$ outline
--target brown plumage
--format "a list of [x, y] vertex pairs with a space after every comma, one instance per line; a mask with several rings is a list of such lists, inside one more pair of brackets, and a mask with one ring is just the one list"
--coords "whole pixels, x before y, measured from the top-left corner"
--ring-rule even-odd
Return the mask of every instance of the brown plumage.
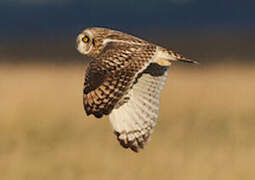
[[167, 74], [168, 68], [173, 61], [181, 61], [185, 62], [196, 63], [196, 61], [190, 60], [175, 52], [150, 43], [139, 38], [121, 32], [103, 28], [88, 28], [81, 33], [77, 38], [77, 48], [79, 52], [94, 59], [88, 65], [86, 72], [84, 87], [84, 108], [88, 116], [92, 113], [95, 117], [100, 118], [105, 115], [110, 115], [110, 120], [112, 124], [118, 140], [123, 147], [132, 149], [133, 151], [138, 152], [139, 148], [143, 148], [145, 143], [147, 142], [152, 132], [157, 120], [159, 105], [159, 98], [160, 92], [163, 87]]

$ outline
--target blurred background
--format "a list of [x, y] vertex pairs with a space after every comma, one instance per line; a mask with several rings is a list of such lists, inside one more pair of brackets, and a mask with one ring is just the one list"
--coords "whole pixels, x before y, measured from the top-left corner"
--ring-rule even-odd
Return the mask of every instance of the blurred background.
[[[0, 179], [63, 179], [177, 179], [197, 180], [212, 179], [254, 179], [255, 146], [254, 142], [255, 134], [255, 74], [254, 67], [255, 15], [254, 10], [255, 2], [236, 0], [156, 0], [125, 1], [111, 0], [106, 1], [90, 0], [1, 0], [0, 5], [0, 168]], [[136, 154], [119, 146], [107, 118], [98, 120], [93, 117], [87, 117], [83, 111], [82, 95], [84, 72], [88, 59], [77, 52], [75, 48], [75, 40], [78, 33], [89, 26], [107, 27], [132, 34], [181, 53], [200, 62], [201, 65], [177, 64], [170, 69], [166, 86], [162, 93], [159, 120], [151, 141], [140, 153]]]

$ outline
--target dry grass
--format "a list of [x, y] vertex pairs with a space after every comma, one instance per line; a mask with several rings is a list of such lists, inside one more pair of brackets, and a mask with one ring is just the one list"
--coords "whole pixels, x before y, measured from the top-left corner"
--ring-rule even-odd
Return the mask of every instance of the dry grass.
[[121, 148], [116, 140], [109, 123], [106, 119], [98, 120], [92, 117], [86, 117], [83, 111], [82, 102], [83, 66], [72, 66], [58, 67], [54, 65], [43, 66], [35, 65], [0, 65], [0, 72], [0, 168], [0, 180], [32, 180], [59, 179], [64, 180], [77, 179], [143, 179], [202, 180], [229, 179], [233, 180], [240, 179], [254, 179], [255, 145], [254, 141], [255, 137], [255, 74], [254, 67], [229, 67], [221, 65], [209, 67], [201, 65], [197, 66], [182, 65], [176, 66], [170, 71], [166, 87], [163, 91], [161, 101], [161, 108], [159, 122], [150, 142], [143, 151], [137, 154]]

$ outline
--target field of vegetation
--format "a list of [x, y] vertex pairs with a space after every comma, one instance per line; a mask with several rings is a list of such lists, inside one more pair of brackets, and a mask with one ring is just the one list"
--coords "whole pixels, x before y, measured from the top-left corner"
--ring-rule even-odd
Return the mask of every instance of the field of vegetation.
[[26, 65], [0, 65], [0, 180], [51, 180], [112, 179], [160, 179], [183, 180], [222, 180], [255, 179], [254, 163], [255, 155], [255, 66], [245, 66], [232, 65], [226, 63], [215, 65], [176, 65], [170, 70], [166, 86], [161, 95], [161, 100], [159, 120], [151, 140], [139, 154], [122, 148], [118, 143], [107, 118], [101, 119], [86, 116], [83, 110], [82, 99], [82, 94], [85, 65]]

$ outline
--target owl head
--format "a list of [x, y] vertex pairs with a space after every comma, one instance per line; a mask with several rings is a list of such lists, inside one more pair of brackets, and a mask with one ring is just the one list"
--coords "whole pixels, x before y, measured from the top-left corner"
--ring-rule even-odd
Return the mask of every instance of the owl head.
[[77, 49], [81, 54], [86, 55], [92, 57], [97, 57], [102, 51], [106, 45], [110, 42], [126, 43], [135, 44], [139, 44], [144, 43], [146, 42], [142, 40], [131, 35], [117, 31], [105, 28], [91, 27], [90, 27], [81, 32], [78, 36], [76, 40], [77, 44]]
[[77, 44], [77, 49], [81, 54], [89, 56], [96, 57], [103, 49], [106, 45], [106, 41], [105, 40], [109, 37], [114, 34], [118, 34], [119, 32], [112, 30], [104, 28], [98, 28], [92, 27], [94, 28], [88, 28], [81, 32], [78, 36], [76, 40]]

